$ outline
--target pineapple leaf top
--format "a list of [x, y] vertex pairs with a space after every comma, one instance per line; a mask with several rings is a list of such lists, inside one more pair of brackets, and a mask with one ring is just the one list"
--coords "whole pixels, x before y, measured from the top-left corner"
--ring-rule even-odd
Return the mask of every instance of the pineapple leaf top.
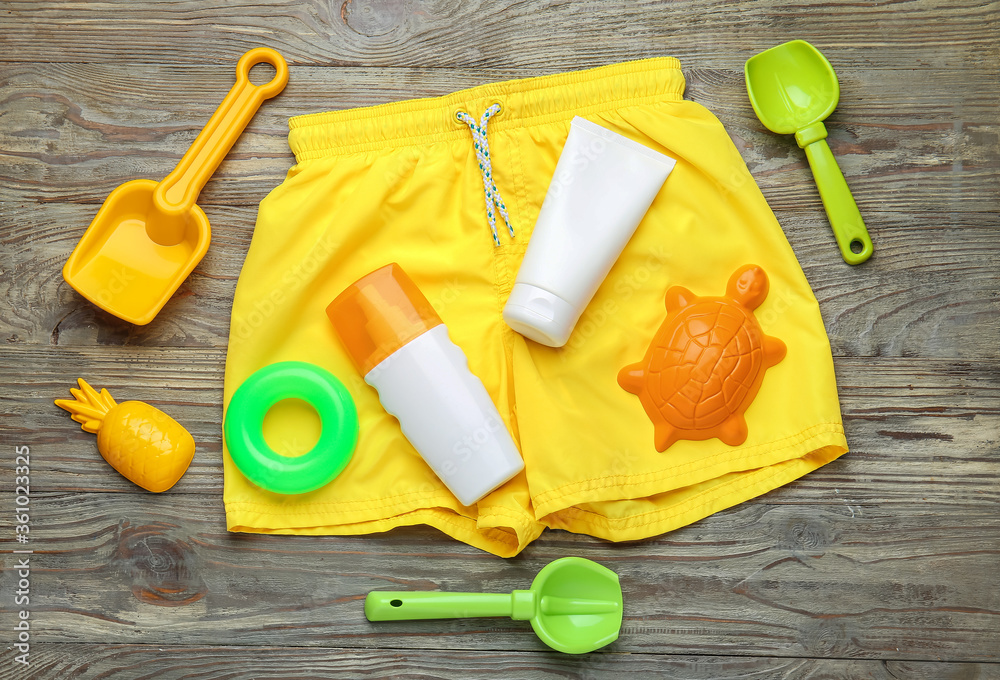
[[73, 388], [69, 389], [74, 399], [55, 400], [54, 404], [69, 412], [73, 420], [79, 422], [83, 430], [92, 433], [98, 433], [105, 416], [117, 403], [105, 388], [99, 393], [81, 378], [78, 378], [79, 389]]

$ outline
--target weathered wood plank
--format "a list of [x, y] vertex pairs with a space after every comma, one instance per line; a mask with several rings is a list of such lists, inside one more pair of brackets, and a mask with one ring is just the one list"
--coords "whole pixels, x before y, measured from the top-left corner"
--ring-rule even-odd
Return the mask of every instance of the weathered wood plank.
[[864, 67], [942, 68], [997, 60], [998, 5], [970, 0], [904, 0], [888, 3], [870, 1], [853, 3], [848, 11], [832, 11], [829, 2], [813, 0], [775, 8], [772, 2], [745, 2], [736, 7], [698, 0], [584, 1], [555, 3], [539, 0], [512, 2], [444, 2], [440, 0], [383, 0], [238, 2], [177, 0], [149, 5], [122, 1], [111, 3], [20, 2], [11, 4], [0, 22], [6, 47], [0, 59], [47, 62], [227, 62], [255, 45], [270, 44], [295, 63], [391, 66], [471, 66], [485, 68], [516, 66], [579, 66], [666, 53], [728, 68], [792, 35], [818, 43], [840, 64]]
[[[852, 453], [763, 498], [768, 503], [829, 505], [844, 509], [889, 503], [954, 503], [956, 494], [970, 506], [995, 505], [1000, 499], [996, 480], [1000, 473], [1000, 368], [997, 364], [905, 359], [841, 359], [836, 362], [842, 408]], [[79, 374], [121, 399], [141, 398], [168, 411], [191, 431], [199, 445], [193, 465], [171, 493], [221, 495], [221, 409], [224, 350], [192, 348], [175, 350], [135, 347], [115, 349], [97, 347], [69, 349], [13, 345], [0, 354], [0, 375], [6, 375], [5, 406], [0, 425], [14, 444], [31, 446], [36, 455], [32, 470], [34, 488], [40, 491], [96, 491], [135, 492], [135, 487], [109, 469], [96, 450], [94, 437], [81, 431], [51, 400], [65, 397]], [[9, 471], [13, 461], [3, 459], [0, 468]], [[7, 476], [1, 489], [11, 484]]]
[[[776, 656], [996, 662], [1000, 629], [1000, 573], [995, 569], [1000, 549], [1000, 521], [993, 506], [898, 504], [849, 512], [843, 507], [814, 508], [809, 514], [794, 506], [747, 503], [656, 539], [616, 545], [562, 532], [546, 533], [519, 558], [503, 561], [419, 527], [359, 537], [304, 537], [227, 534], [218, 497], [187, 494], [33, 493], [31, 544], [31, 605], [34, 642], [132, 643], [202, 645], [261, 645], [543, 651], [527, 624], [508, 620], [368, 623], [362, 613], [364, 595], [371, 589], [500, 592], [527, 586], [541, 565], [571, 553], [599, 561], [619, 573], [626, 600], [623, 636], [606, 651], [684, 654], [747, 654]], [[11, 593], [12, 568], [0, 573], [0, 588]]]
[[[970, 213], [947, 214], [876, 211], [864, 214], [877, 249], [871, 261], [857, 268], [843, 264], [820, 205], [812, 211], [779, 211], [777, 215], [819, 299], [835, 356], [974, 358], [1000, 358], [1000, 226], [995, 215]], [[0, 317], [0, 336], [9, 344], [56, 344], [60, 346], [125, 345], [226, 347], [232, 298], [255, 222], [256, 208], [207, 207], [213, 226], [213, 240], [207, 256], [151, 325], [134, 326], [95, 308], [62, 280], [61, 268], [96, 210], [93, 206], [25, 203], [7, 205], [0, 215], [0, 299], [8, 309]]]
[[[232, 83], [232, 67], [173, 67], [134, 64], [109, 66], [71, 65], [15, 65], [4, 68], [0, 86], [0, 147], [3, 151], [0, 179], [6, 187], [4, 200], [17, 204], [25, 201], [101, 203], [114, 187], [132, 178], [162, 178], [172, 169]], [[1000, 196], [1000, 114], [992, 104], [1000, 97], [1000, 86], [991, 70], [975, 71], [847, 71], [842, 74], [842, 106], [828, 119], [829, 139], [862, 210], [996, 211]], [[293, 161], [286, 140], [286, 119], [293, 115], [443, 94], [468, 86], [542, 72], [536, 69], [486, 72], [466, 70], [294, 68], [287, 90], [262, 108], [199, 198], [200, 205], [254, 205], [279, 182]], [[700, 67], [689, 71], [688, 96], [720, 115], [775, 209], [816, 209], [820, 202], [803, 154], [789, 137], [770, 134], [753, 115], [739, 71], [712, 71]], [[950, 103], [955, 79], [970, 79], [967, 90], [975, 94], [958, 104]]]
[[[991, 663], [952, 663], [831, 659], [795, 659], [764, 657], [698, 656], [601, 653], [575, 657], [563, 655], [516, 652], [477, 652], [457, 650], [365, 650], [334, 648], [258, 647], [219, 647], [168, 645], [104, 645], [81, 643], [34, 643], [31, 650], [32, 678], [36, 680], [64, 680], [68, 678], [97, 677], [107, 680], [138, 677], [177, 680], [187, 679], [195, 669], [200, 680], [231, 680], [237, 677], [263, 679], [272, 678], [400, 678], [404, 677], [467, 678], [474, 672], [476, 678], [528, 678], [557, 680], [571, 677], [598, 680], [602, 678], [620, 678], [623, 673], [637, 673], [641, 677], [684, 678], [688, 680], [741, 680], [749, 677], [761, 680], [792, 680], [830, 678], [841, 680], [989, 680], [1000, 677], [1000, 668]], [[0, 679], [17, 678], [16, 671], [9, 671], [8, 654], [0, 657]]]

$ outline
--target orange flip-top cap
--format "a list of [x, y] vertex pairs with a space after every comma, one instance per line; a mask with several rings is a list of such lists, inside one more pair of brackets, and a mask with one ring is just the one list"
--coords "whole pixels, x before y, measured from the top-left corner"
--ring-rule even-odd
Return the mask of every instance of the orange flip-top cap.
[[349, 286], [327, 307], [326, 312], [353, 362], [362, 375], [366, 375], [378, 364], [404, 345], [442, 322], [430, 303], [398, 264], [392, 263], [370, 273]]

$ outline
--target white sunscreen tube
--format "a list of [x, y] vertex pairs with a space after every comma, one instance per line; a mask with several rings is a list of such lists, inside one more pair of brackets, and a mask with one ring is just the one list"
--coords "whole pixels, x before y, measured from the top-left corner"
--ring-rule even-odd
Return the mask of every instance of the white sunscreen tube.
[[503, 311], [503, 319], [514, 330], [539, 343], [554, 347], [565, 345], [584, 310], [608, 274], [676, 163], [674, 159], [580, 117], [574, 117], [511, 293]]

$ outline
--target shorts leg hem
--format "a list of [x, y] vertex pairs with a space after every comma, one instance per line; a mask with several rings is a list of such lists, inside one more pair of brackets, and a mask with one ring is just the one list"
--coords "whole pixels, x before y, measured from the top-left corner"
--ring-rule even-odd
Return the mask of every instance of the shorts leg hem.
[[[725, 474], [746, 470], [731, 482], [714, 487], [694, 498], [686, 500], [680, 508], [656, 510], [650, 515], [693, 513], [694, 521], [717, 510], [737, 504], [798, 478], [847, 452], [847, 444], [841, 423], [817, 425], [795, 436], [786, 438], [784, 446], [776, 446], [774, 442], [726, 457], [728, 468], [719, 469], [717, 462], [709, 468], [716, 474], [690, 478], [689, 465], [668, 467], [656, 473], [634, 476], [605, 477], [579, 481], [551, 492], [533, 497], [536, 519], [553, 528], [563, 528], [563, 517], [583, 512], [574, 506], [595, 502], [646, 498], [717, 478]], [[702, 514], [696, 508], [702, 503], [717, 505], [713, 498], [723, 495], [734, 499]], [[617, 521], [624, 527], [632, 524], [639, 515], [613, 520], [605, 517], [608, 529]], [[739, 460], [757, 462], [755, 467], [748, 470], [740, 465]], [[631, 493], [627, 498], [619, 494], [623, 487]], [[683, 522], [659, 531], [670, 530], [689, 522]], [[766, 457], [762, 455], [762, 449], [772, 448]], [[782, 480], [772, 484], [771, 477]]]

